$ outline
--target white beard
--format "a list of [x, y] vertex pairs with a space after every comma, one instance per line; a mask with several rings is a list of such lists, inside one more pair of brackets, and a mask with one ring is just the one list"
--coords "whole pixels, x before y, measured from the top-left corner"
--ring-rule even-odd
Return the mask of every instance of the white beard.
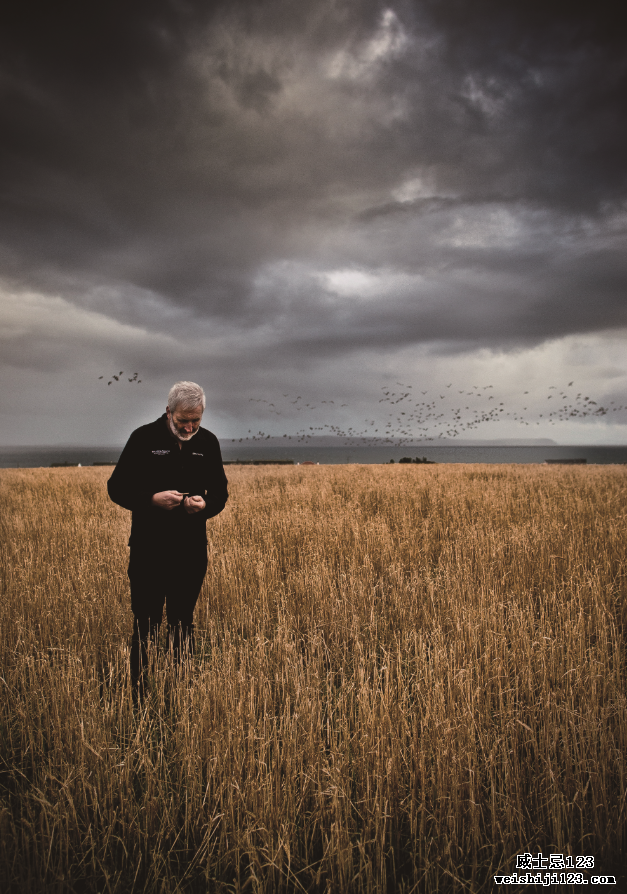
[[181, 441], [189, 441], [198, 431], [198, 429], [188, 434], [183, 435], [178, 432], [175, 427], [171, 416], [168, 420], [170, 429], [174, 437]]

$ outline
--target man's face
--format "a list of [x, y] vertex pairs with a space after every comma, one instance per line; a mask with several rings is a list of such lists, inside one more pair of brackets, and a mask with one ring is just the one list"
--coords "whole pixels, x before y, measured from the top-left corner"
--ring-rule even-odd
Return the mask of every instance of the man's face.
[[202, 405], [190, 410], [185, 410], [179, 407], [172, 412], [166, 407], [167, 418], [171, 432], [179, 441], [189, 441], [196, 433], [201, 423], [203, 411]]

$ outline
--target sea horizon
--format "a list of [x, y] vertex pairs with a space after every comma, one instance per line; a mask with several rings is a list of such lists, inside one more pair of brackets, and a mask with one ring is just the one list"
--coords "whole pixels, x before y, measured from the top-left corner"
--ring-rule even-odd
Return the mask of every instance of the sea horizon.
[[[310, 439], [309, 443], [286, 443], [285, 439], [275, 438], [254, 442], [235, 439], [219, 439], [224, 463], [251, 462], [292, 461], [296, 464], [307, 461], [322, 464], [389, 464], [392, 460], [396, 463], [403, 458], [426, 460], [438, 463], [494, 463], [499, 464], [542, 463], [548, 460], [579, 460], [591, 464], [627, 464], [627, 445], [558, 444], [550, 439], [499, 439], [464, 441], [414, 442], [398, 444], [374, 444], [367, 439], [336, 439], [322, 437]], [[28, 468], [49, 467], [56, 463], [78, 464], [88, 466], [100, 463], [116, 463], [124, 445], [95, 446], [65, 445], [0, 446], [0, 468]]]

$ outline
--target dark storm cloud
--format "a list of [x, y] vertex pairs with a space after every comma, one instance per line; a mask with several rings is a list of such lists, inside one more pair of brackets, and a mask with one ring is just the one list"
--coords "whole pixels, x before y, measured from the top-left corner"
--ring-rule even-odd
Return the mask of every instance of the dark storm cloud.
[[[538, 3], [477, 2], [428, 3], [433, 23], [445, 35], [447, 65], [460, 76], [470, 77], [488, 104], [505, 101], [510, 111], [502, 118], [498, 116], [495, 137], [504, 136], [498, 132], [508, 125], [516, 138], [513, 145], [501, 138], [496, 147], [506, 149], [502, 159], [511, 170], [520, 170], [526, 197], [593, 213], [603, 201], [622, 203], [625, 194], [626, 176], [627, 125], [619, 110], [627, 95], [627, 63], [622, 36], [621, 12], [615, 4]], [[476, 131], [491, 127], [480, 105], [476, 112]]]
[[3, 11], [0, 42], [4, 69], [24, 78], [66, 87], [72, 91], [94, 89], [109, 93], [126, 89], [145, 74], [166, 68], [188, 45], [190, 34], [207, 23], [220, 4], [185, 0], [174, 3], [169, 0], [137, 0], [131, 4], [114, 0], [105, 4], [89, 4], [70, 2], [53, 5], [43, 2], [12, 4]]
[[[74, 303], [157, 333], [211, 332], [221, 325], [240, 329], [245, 350], [247, 333], [283, 357], [341, 355], [346, 351], [445, 340], [466, 345], [532, 343], [548, 337], [625, 326], [624, 208], [627, 141], [623, 110], [627, 65], [612, 7], [600, 5], [582, 14], [574, 4], [312, 2], [218, 3], [153, 0], [133, 3], [16, 6], [1, 30], [0, 273], [11, 287], [62, 295]], [[350, 284], [335, 290], [332, 271], [367, 271], [373, 282]]]

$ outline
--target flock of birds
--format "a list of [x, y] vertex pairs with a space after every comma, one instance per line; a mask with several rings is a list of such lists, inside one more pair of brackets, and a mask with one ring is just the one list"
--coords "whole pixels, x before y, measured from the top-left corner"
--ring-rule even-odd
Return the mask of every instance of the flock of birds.
[[[121, 371], [117, 374], [113, 374], [110, 379], [107, 383], [107, 385], [111, 385], [115, 379], [116, 383], [121, 380], [121, 378], [125, 372]], [[139, 373], [135, 372], [132, 378], [127, 379], [131, 383], [141, 383], [142, 379], [138, 379], [138, 374]], [[106, 378], [102, 375], [97, 378], [101, 379]]]
[[[324, 434], [349, 439], [349, 444], [402, 446], [411, 443], [456, 438], [491, 423], [511, 421], [523, 426], [555, 425], [560, 422], [604, 417], [627, 410], [627, 406], [611, 401], [605, 407], [583, 392], [575, 390], [573, 380], [563, 387], [549, 386], [547, 395], [531, 395], [527, 389], [516, 400], [516, 405], [500, 400], [492, 385], [455, 387], [450, 383], [439, 389], [414, 390], [412, 385], [396, 381], [400, 391], [384, 386], [378, 402], [380, 411], [357, 428], [350, 426], [345, 428], [330, 421], [304, 427], [292, 435], [284, 434], [283, 438], [296, 442], [305, 443], [314, 437]], [[327, 418], [330, 411], [348, 406], [329, 400], [306, 402], [301, 395], [282, 394], [284, 401], [249, 398], [250, 402], [264, 405], [265, 415], [290, 416], [305, 412], [309, 415], [324, 408]], [[238, 441], [262, 441], [274, 437], [261, 430], [255, 433], [249, 430], [248, 436]]]
[[[627, 406], [611, 401], [606, 405], [600, 404], [582, 391], [576, 391], [573, 380], [563, 387], [548, 386], [548, 394], [531, 395], [527, 389], [516, 398], [516, 407], [494, 395], [494, 385], [455, 387], [450, 383], [439, 389], [414, 390], [412, 385], [398, 382], [399, 392], [383, 385], [377, 413], [358, 428], [341, 426], [332, 421], [337, 411], [349, 406], [330, 399], [316, 401], [287, 393], [271, 401], [264, 398], [249, 398], [249, 402], [257, 404], [264, 417], [275, 415], [289, 420], [302, 413], [313, 423], [323, 410], [326, 420], [320, 424], [309, 424], [294, 433], [278, 436], [296, 443], [306, 443], [315, 436], [326, 435], [342, 438], [350, 444], [400, 446], [411, 443], [455, 438], [489, 424], [510, 421], [526, 427], [610, 416], [627, 410]], [[254, 433], [250, 429], [246, 437], [239, 438], [237, 442], [262, 441], [277, 437], [260, 430]], [[110, 376], [107, 386], [123, 380], [124, 371]], [[136, 371], [127, 382], [140, 384]]]

